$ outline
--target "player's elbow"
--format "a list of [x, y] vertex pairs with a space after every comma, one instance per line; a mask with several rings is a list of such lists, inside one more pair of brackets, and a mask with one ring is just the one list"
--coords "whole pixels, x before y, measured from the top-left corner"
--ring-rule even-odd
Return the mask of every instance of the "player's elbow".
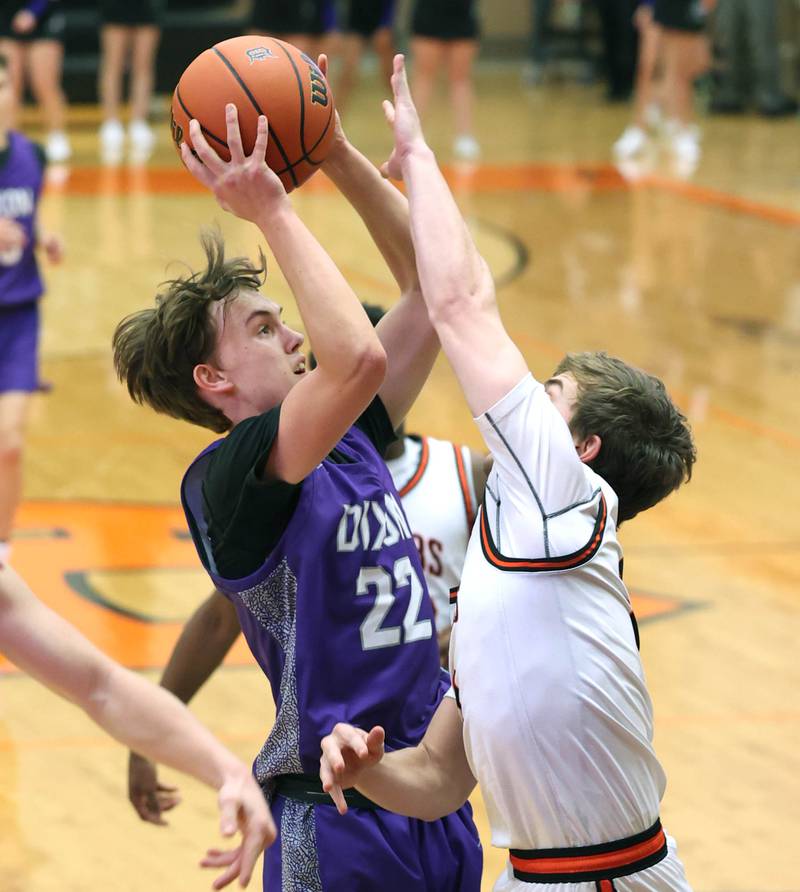
[[382, 344], [375, 337], [374, 341], [362, 346], [351, 359], [348, 378], [358, 381], [359, 386], [376, 394], [385, 380], [387, 368], [387, 356]]
[[467, 789], [454, 787], [434, 796], [427, 797], [415, 817], [428, 822], [436, 821], [455, 812], [467, 802], [472, 788]]
[[477, 318], [497, 313], [494, 287], [490, 277], [481, 276], [476, 281], [469, 283], [453, 280], [440, 289], [435, 299], [426, 298], [431, 322], [437, 330], [443, 327], [457, 327], [460, 320], [467, 316]]
[[108, 712], [113, 700], [112, 689], [114, 682], [112, 677], [117, 671], [116, 667], [107, 668], [103, 665], [104, 661], [99, 660], [88, 668], [83, 679], [72, 691], [67, 692], [71, 699], [96, 723], [103, 727], [105, 717]]
[[429, 793], [420, 804], [420, 813], [416, 816], [425, 821], [434, 821], [453, 813], [464, 805], [477, 784], [466, 764], [463, 769], [449, 763], [444, 765], [439, 759], [428, 775], [425, 785]]

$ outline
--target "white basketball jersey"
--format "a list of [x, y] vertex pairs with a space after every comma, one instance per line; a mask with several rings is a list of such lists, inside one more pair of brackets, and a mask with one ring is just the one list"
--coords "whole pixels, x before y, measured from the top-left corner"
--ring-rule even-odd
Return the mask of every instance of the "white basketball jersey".
[[450, 625], [450, 592], [459, 584], [470, 531], [475, 518], [477, 503], [472, 476], [469, 448], [432, 438], [406, 436], [404, 455], [386, 462], [399, 494], [418, 548], [429, 591], [435, 610], [437, 632]]
[[471, 535], [456, 604], [450, 655], [455, 691], [462, 710], [467, 756], [486, 803], [494, 846], [533, 849], [585, 846], [621, 839], [646, 830], [656, 821], [666, 780], [652, 748], [652, 708], [637, 647], [627, 591], [619, 575], [621, 552], [616, 535], [617, 498], [613, 490], [578, 458], [567, 424], [552, 404], [542, 385], [529, 375], [476, 421], [494, 458], [482, 510]]

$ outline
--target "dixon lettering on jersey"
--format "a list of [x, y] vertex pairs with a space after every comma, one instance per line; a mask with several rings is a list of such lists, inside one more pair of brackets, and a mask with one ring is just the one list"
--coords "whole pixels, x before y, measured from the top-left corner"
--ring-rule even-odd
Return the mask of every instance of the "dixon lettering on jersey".
[[0, 217], [15, 218], [29, 216], [33, 214], [35, 205], [34, 200], [34, 194], [32, 188], [9, 188], [5, 189], [0, 189]]
[[366, 500], [355, 505], [345, 504], [338, 528], [337, 537], [337, 552], [352, 552], [359, 548], [370, 551], [377, 551], [383, 547], [392, 545], [403, 539], [411, 539], [412, 535], [401, 507], [393, 495], [385, 493], [383, 506], [372, 500]]

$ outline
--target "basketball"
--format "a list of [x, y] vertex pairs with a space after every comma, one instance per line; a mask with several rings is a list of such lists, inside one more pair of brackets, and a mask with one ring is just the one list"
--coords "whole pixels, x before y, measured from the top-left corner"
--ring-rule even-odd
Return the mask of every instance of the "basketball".
[[236, 104], [245, 154], [253, 151], [259, 114], [268, 118], [269, 134], [266, 163], [279, 176], [288, 192], [304, 183], [325, 160], [334, 134], [335, 107], [330, 87], [316, 62], [292, 45], [260, 34], [232, 38], [216, 44], [195, 58], [182, 74], [173, 95], [171, 121], [172, 138], [177, 148], [182, 141], [192, 148], [188, 122], [196, 117], [209, 144], [225, 161], [230, 159], [226, 138], [225, 108], [227, 103]]

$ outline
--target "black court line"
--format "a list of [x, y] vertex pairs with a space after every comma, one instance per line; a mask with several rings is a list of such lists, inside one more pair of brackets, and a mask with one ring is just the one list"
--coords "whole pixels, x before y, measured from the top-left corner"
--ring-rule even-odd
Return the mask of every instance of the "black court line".
[[187, 618], [183, 616], [173, 617], [157, 617], [147, 613], [127, 608], [115, 603], [104, 596], [88, 579], [88, 574], [92, 572], [101, 572], [118, 575], [123, 575], [129, 573], [144, 573], [151, 571], [181, 573], [192, 572], [192, 568], [166, 567], [142, 567], [138, 568], [115, 568], [111, 571], [100, 568], [93, 570], [64, 572], [64, 579], [69, 588], [79, 596], [113, 613], [150, 625], [173, 624], [184, 624]]
[[479, 230], [483, 230], [498, 236], [509, 245], [514, 255], [514, 262], [508, 271], [496, 276], [494, 280], [496, 289], [504, 288], [520, 277], [531, 264], [532, 260], [531, 252], [523, 240], [511, 230], [493, 222], [475, 217], [469, 217], [467, 222]]

